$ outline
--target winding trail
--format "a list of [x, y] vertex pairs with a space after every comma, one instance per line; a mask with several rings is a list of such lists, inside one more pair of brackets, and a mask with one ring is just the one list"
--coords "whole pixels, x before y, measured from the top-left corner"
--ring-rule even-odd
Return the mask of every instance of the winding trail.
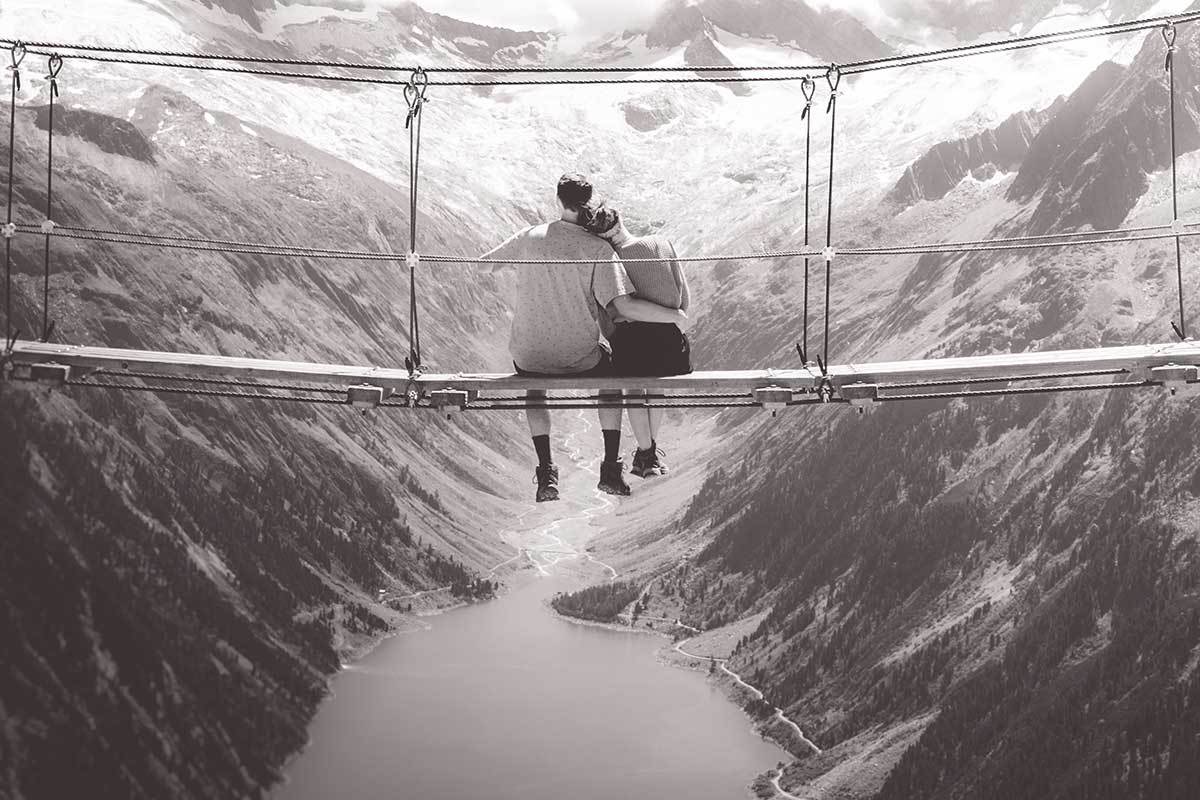
[[780, 783], [781, 771], [777, 769], [772, 771], [770, 781], [777, 795], [781, 796], [787, 800], [807, 800], [791, 793], [781, 787]]
[[[791, 727], [801, 741], [810, 748], [814, 754], [821, 754], [821, 750], [816, 744], [806, 737], [799, 725], [784, 715], [782, 709], [775, 707], [775, 713], [772, 719], [783, 723]], [[720, 669], [726, 674], [733, 678], [736, 683], [748, 690], [759, 700], [765, 700], [765, 696], [762, 691], [748, 683], [737, 673], [728, 667], [728, 658], [724, 659], [711, 659], [716, 661]], [[683, 649], [683, 644], [691, 640], [685, 640], [676, 644], [674, 650], [687, 657], [703, 660], [710, 660], [709, 656], [704, 656], [691, 653]]]

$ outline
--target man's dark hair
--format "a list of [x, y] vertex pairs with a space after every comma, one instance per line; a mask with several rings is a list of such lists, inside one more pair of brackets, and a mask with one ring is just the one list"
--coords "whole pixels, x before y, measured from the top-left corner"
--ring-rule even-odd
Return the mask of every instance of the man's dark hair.
[[571, 173], [562, 176], [559, 180], [557, 188], [557, 195], [564, 208], [574, 211], [578, 211], [592, 200], [593, 186], [583, 175]]

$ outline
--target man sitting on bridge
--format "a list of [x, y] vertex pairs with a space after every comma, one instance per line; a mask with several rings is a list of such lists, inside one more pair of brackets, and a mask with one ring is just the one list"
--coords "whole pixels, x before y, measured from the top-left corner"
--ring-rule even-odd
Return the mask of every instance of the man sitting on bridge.
[[[609, 243], [586, 232], [580, 225], [579, 213], [592, 201], [593, 187], [585, 177], [569, 173], [558, 180], [557, 196], [562, 218], [523, 230], [483, 257], [498, 262], [537, 260], [575, 261], [579, 263], [519, 264], [516, 298], [509, 348], [518, 374], [537, 377], [612, 377], [610, 350], [600, 328], [600, 309], [610, 309], [623, 319], [675, 324], [685, 331], [689, 324], [686, 313], [633, 297], [632, 283]], [[536, 470], [537, 502], [558, 500], [558, 469], [553, 463], [550, 443], [551, 417], [547, 406], [525, 409], [539, 464]], [[620, 454], [621, 406], [598, 408], [605, 447], [598, 489], [614, 495], [630, 495]], [[530, 389], [526, 398], [533, 403], [546, 397], [546, 390]], [[602, 390], [601, 395], [620, 397], [621, 390]]]

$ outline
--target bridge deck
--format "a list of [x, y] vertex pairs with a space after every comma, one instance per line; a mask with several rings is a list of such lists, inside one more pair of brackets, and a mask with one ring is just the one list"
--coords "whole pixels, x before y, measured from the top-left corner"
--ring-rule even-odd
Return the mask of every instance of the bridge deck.
[[[18, 341], [11, 356], [15, 367], [54, 364], [70, 367], [74, 378], [101, 371], [106, 377], [144, 373], [194, 379], [212, 378], [257, 381], [288, 381], [329, 387], [371, 386], [402, 394], [415, 387], [423, 396], [440, 389], [475, 393], [516, 392], [528, 389], [561, 390], [637, 389], [677, 393], [712, 392], [743, 393], [751, 399], [756, 389], [777, 387], [795, 392], [813, 392], [821, 385], [821, 375], [814, 367], [784, 370], [702, 371], [683, 376], [651, 378], [539, 378], [505, 374], [425, 374], [411, 378], [404, 369], [119, 349]], [[891, 362], [832, 365], [828, 372], [829, 382], [841, 397], [854, 393], [843, 388], [858, 383], [877, 387], [883, 393], [916, 385], [945, 386], [1044, 379], [1075, 375], [1128, 375], [1131, 380], [1155, 380], [1151, 370], [1167, 366], [1200, 367], [1200, 343], [1189, 342]], [[1195, 381], [1195, 370], [1185, 374], [1185, 381]]]

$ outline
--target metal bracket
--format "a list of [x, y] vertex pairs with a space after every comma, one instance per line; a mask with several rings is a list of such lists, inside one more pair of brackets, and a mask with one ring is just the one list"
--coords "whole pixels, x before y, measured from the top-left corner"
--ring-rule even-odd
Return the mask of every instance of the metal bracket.
[[71, 377], [71, 366], [51, 362], [50, 363], [18, 364], [13, 364], [10, 377], [15, 380], [32, 382], [55, 387], [65, 385]]
[[753, 394], [755, 402], [761, 405], [764, 409], [772, 412], [772, 416], [776, 415], [779, 410], [786, 408], [793, 398], [793, 390], [777, 386], [755, 388]]
[[471, 399], [469, 392], [461, 390], [444, 389], [430, 392], [429, 396], [432, 406], [446, 413], [448, 418], [456, 412], [465, 410]]
[[347, 404], [355, 408], [366, 409], [378, 407], [385, 398], [385, 388], [372, 385], [353, 385], [347, 388]]
[[878, 394], [879, 388], [877, 384], [859, 383], [845, 384], [839, 387], [838, 392], [841, 398], [848, 401], [853, 407], [862, 407], [869, 406], [878, 401]]
[[1177, 365], [1166, 365], [1150, 369], [1151, 380], [1164, 386], [1173, 397], [1180, 394], [1189, 395], [1200, 393], [1200, 368], [1195, 366]]

